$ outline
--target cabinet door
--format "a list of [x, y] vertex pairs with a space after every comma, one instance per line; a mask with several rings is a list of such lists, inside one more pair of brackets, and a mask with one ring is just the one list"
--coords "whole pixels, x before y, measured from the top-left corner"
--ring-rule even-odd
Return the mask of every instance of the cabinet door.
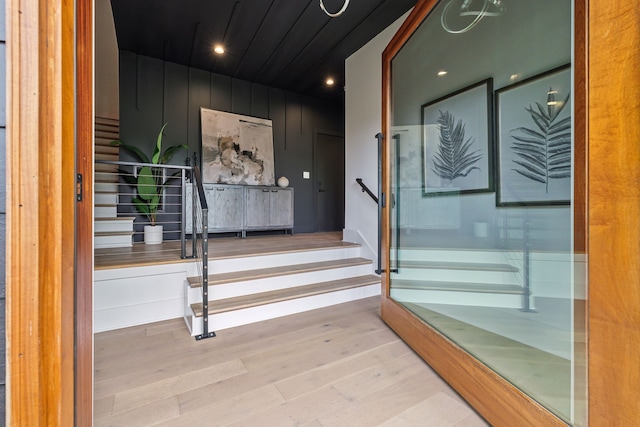
[[185, 232], [191, 235], [193, 226], [192, 215], [193, 217], [192, 210], [192, 188], [191, 184], [187, 184], [185, 190], [185, 198], [183, 202], [185, 205], [185, 218], [183, 219], [185, 223]]
[[272, 227], [276, 227], [293, 228], [293, 192], [291, 188], [286, 189], [272, 188], [270, 192], [270, 221], [269, 225]]
[[205, 186], [205, 189], [209, 206], [209, 213], [208, 218], [210, 231], [221, 230], [238, 230], [242, 229], [243, 195], [242, 187], [224, 186]]
[[256, 187], [254, 188], [245, 188], [246, 207], [245, 216], [245, 228], [264, 228], [269, 226], [270, 193], [270, 189], [263, 187]]

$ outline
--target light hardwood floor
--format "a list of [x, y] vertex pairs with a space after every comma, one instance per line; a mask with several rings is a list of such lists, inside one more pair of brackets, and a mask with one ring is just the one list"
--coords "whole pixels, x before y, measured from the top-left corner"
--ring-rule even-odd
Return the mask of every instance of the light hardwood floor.
[[366, 299], [221, 331], [212, 339], [196, 341], [188, 335], [181, 319], [95, 334], [95, 426], [347, 426], [486, 426], [485, 422], [427, 365], [381, 321], [379, 314], [379, 297]]

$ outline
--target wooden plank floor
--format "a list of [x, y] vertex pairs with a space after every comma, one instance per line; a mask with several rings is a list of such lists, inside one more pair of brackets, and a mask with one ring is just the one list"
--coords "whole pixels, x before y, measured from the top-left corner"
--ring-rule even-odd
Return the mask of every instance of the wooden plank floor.
[[317, 427], [340, 426], [486, 426], [485, 422], [401, 340], [381, 320], [379, 314], [379, 297], [375, 297], [221, 331], [217, 337], [198, 342], [186, 334], [182, 319], [95, 334], [95, 426], [313, 426]]
[[[353, 246], [352, 243], [342, 242], [342, 232], [324, 232], [322, 233], [307, 233], [292, 235], [251, 235], [244, 239], [233, 237], [215, 237], [209, 239], [209, 259], [216, 259], [236, 257], [321, 249], [338, 246]], [[189, 262], [193, 260], [180, 260], [180, 241], [168, 241], [157, 245], [146, 245], [142, 243], [136, 243], [132, 247], [95, 249], [94, 254], [95, 269], [120, 268], [141, 265], [150, 265], [180, 262]], [[189, 255], [191, 246], [187, 246], [187, 252]]]

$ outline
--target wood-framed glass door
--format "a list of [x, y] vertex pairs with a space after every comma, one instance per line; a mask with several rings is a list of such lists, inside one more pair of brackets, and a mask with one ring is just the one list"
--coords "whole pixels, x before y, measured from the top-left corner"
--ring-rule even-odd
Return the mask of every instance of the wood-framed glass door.
[[[65, 1], [11, 1], [7, 3], [7, 143], [7, 411], [6, 424], [12, 426], [84, 426], [92, 424], [92, 339], [92, 211], [91, 190], [92, 175], [93, 67], [93, 0]], [[82, 185], [78, 185], [77, 174], [83, 175]]]
[[585, 425], [587, 417], [586, 360], [586, 269], [584, 216], [585, 206], [584, 189], [585, 118], [575, 100], [584, 101], [584, 88], [575, 82], [584, 80], [584, 58], [576, 58], [574, 46], [584, 44], [575, 28], [583, 28], [584, 6], [570, 0], [546, 1], [420, 1], [383, 54], [383, 133], [385, 137], [383, 187], [393, 202], [384, 207], [382, 224], [384, 264], [382, 318], [493, 425]]

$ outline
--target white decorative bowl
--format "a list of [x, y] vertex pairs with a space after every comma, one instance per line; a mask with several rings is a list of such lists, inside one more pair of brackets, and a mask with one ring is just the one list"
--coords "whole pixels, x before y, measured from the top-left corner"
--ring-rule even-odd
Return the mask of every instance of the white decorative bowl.
[[283, 176], [277, 179], [277, 185], [282, 188], [286, 188], [289, 184], [289, 179]]

